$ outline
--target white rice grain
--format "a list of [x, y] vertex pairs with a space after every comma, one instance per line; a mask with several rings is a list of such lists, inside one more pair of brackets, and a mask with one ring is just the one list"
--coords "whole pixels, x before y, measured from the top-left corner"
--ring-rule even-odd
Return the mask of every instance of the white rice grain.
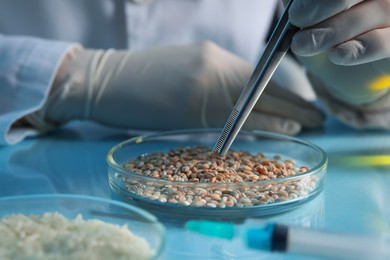
[[0, 259], [25, 260], [29, 259], [50, 260], [71, 259], [80, 260], [131, 259], [149, 259], [153, 257], [154, 253], [145, 239], [135, 235], [129, 230], [127, 226], [121, 226], [108, 223], [96, 219], [90, 220], [84, 220], [81, 215], [77, 216], [73, 221], [56, 212], [49, 212], [42, 215], [32, 215], [28, 216], [20, 214], [9, 215], [2, 218], [0, 224]]

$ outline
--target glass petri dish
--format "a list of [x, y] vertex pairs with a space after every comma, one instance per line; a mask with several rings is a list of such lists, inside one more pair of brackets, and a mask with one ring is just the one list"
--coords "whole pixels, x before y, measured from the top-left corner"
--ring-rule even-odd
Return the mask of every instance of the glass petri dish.
[[[112, 200], [89, 196], [61, 194], [40, 194], [36, 195], [14, 196], [0, 198], [0, 218], [4, 218], [21, 214], [28, 216], [35, 215], [42, 216], [46, 213], [58, 213], [70, 220], [75, 220], [78, 215], [84, 220], [99, 220], [111, 224], [122, 226], [126, 225], [129, 230], [135, 235], [146, 240], [153, 253], [152, 259], [162, 259], [165, 243], [165, 229], [155, 216], [149, 213], [144, 210], [128, 204]], [[44, 257], [43, 254], [38, 257]], [[96, 230], [97, 234], [100, 230]], [[53, 258], [52, 252], [50, 252]]]
[[[309, 170], [287, 177], [264, 180], [236, 182], [203, 182], [175, 181], [143, 175], [125, 167], [129, 161], [155, 153], [166, 153], [173, 149], [180, 147], [206, 146], [212, 149], [220, 133], [220, 129], [193, 129], [195, 130], [170, 131], [135, 137], [120, 143], [111, 148], [107, 155], [109, 183], [112, 190], [122, 200], [144, 208], [155, 214], [188, 218], [207, 218], [230, 219], [267, 216], [291, 210], [315, 198], [323, 189], [327, 165], [327, 155], [320, 147], [300, 139], [293, 137], [274, 133], [258, 131], [250, 132], [241, 131], [229, 150], [244, 151], [254, 154], [261, 153], [267, 158], [277, 158], [284, 161], [294, 161], [296, 167], [306, 166]], [[227, 206], [223, 204], [215, 203], [215, 196], [211, 198], [216, 192], [221, 200], [223, 196], [235, 196], [235, 204]], [[207, 203], [201, 206], [193, 202], [195, 196], [201, 196], [208, 201], [213, 199], [214, 203]], [[189, 198], [187, 200], [179, 198]]]

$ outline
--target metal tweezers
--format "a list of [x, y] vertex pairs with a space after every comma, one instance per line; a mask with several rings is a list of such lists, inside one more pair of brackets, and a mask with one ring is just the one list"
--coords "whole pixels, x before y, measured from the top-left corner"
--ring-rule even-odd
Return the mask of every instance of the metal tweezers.
[[223, 129], [213, 150], [213, 152], [222, 156], [227, 152], [237, 135], [256, 103], [275, 71], [280, 62], [290, 47], [293, 35], [300, 29], [292, 25], [289, 20], [288, 11], [293, 1], [294, 0], [289, 1], [270, 38], [259, 61], [235, 105]]

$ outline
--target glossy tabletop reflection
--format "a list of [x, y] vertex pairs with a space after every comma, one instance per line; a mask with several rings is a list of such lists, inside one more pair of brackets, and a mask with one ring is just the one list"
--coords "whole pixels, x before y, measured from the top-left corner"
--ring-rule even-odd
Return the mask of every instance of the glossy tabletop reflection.
[[[357, 131], [330, 120], [324, 128], [318, 131], [301, 133], [298, 137], [318, 145], [327, 152], [329, 159], [328, 169], [323, 192], [313, 200], [297, 209], [267, 218], [266, 220], [300, 226], [347, 232], [355, 232], [368, 234], [390, 232], [390, 132], [382, 131]], [[0, 196], [6, 196], [49, 193], [80, 194], [115, 199], [119, 199], [111, 192], [108, 182], [106, 156], [111, 147], [131, 137], [131, 133], [87, 123], [75, 122], [51, 134], [37, 138], [26, 140], [16, 145], [0, 148]], [[174, 216], [167, 221], [166, 217], [159, 219], [167, 227], [167, 245], [165, 259], [296, 259], [296, 257], [289, 255], [251, 251], [236, 241], [226, 241], [194, 234], [184, 230]]]

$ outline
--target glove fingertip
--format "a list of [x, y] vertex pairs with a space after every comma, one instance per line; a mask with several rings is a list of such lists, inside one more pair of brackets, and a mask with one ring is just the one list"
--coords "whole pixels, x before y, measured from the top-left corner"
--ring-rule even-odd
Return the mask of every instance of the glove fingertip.
[[259, 114], [253, 113], [249, 118], [243, 127], [247, 130], [261, 130], [265, 131], [274, 132], [287, 135], [295, 135], [299, 133], [302, 129], [302, 125], [298, 122], [290, 119], [277, 117], [269, 115]]
[[288, 135], [295, 135], [302, 131], [302, 125], [297, 122], [289, 120], [287, 120], [281, 125], [280, 129], [280, 133]]
[[353, 40], [346, 42], [337, 46], [331, 50], [329, 52], [328, 56], [329, 58], [334, 64], [339, 65], [356, 65], [361, 63], [361, 60], [364, 55], [367, 51], [367, 49], [364, 44], [360, 41], [356, 40]]

